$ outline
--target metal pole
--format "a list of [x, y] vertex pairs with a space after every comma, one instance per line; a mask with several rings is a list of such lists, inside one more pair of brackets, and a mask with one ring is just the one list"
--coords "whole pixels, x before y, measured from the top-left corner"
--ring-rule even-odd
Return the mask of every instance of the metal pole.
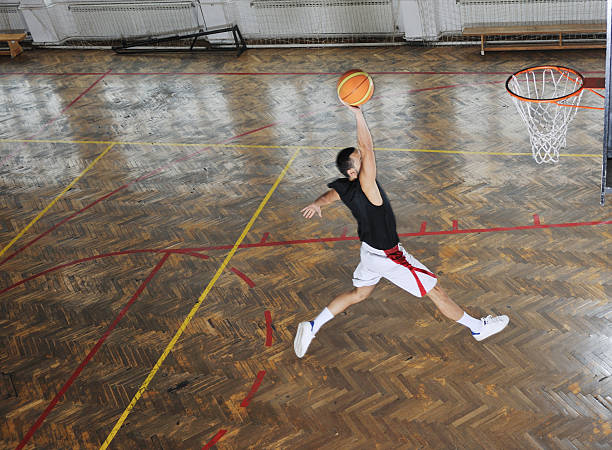
[[606, 193], [612, 193], [612, 186], [609, 185], [607, 178], [607, 167], [608, 161], [612, 156], [612, 137], [611, 132], [612, 120], [610, 108], [610, 101], [611, 99], [609, 90], [612, 85], [612, 69], [611, 64], [612, 50], [611, 46], [612, 34], [612, 0], [608, 0], [606, 13], [607, 23], [607, 31], [606, 64], [605, 85], [604, 124], [603, 150], [602, 161], [602, 168], [601, 195], [600, 204], [604, 205]]

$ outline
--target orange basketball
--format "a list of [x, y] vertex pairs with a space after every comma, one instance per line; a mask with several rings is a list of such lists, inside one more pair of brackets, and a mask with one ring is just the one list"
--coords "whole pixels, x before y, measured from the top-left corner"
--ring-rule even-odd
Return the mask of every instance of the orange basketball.
[[352, 106], [357, 106], [362, 105], [368, 101], [371, 98], [374, 91], [374, 85], [372, 79], [369, 74], [359, 69], [352, 69], [343, 74], [338, 81], [337, 90], [339, 98], [344, 102]]

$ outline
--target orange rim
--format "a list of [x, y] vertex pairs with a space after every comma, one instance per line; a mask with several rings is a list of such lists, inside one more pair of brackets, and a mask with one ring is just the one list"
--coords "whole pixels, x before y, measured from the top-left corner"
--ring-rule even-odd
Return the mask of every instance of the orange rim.
[[[523, 69], [515, 73], [508, 78], [506, 82], [506, 89], [509, 94], [522, 101], [537, 103], [555, 103], [570, 98], [579, 94], [583, 89], [584, 81], [584, 77], [578, 72], [576, 70], [561, 66], [536, 66]], [[563, 72], [569, 72], [577, 76], [581, 80], [580, 86], [577, 90], [564, 96], [554, 98], [542, 99], [533, 99], [522, 96], [513, 92], [509, 85], [512, 79], [522, 74], [532, 72], [536, 70], [545, 70], [547, 69], [557, 70], [564, 76], [568, 76]], [[572, 81], [577, 81], [569, 77], [568, 77]], [[573, 106], [571, 105], [563, 105], [566, 106]]]

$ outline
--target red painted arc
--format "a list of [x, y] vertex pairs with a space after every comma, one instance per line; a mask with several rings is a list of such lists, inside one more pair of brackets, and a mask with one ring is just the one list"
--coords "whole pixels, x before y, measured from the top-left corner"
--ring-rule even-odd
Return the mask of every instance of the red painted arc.
[[255, 287], [255, 283], [246, 275], [237, 269], [233, 267], [230, 270], [238, 276], [251, 288]]
[[[534, 224], [523, 226], [467, 229], [456, 229], [437, 231], [425, 231], [426, 222], [422, 222], [420, 231], [411, 233], [400, 233], [398, 237], [438, 236], [443, 235], [519, 231], [523, 230], [564, 228], [607, 225], [612, 224], [612, 220], [584, 222], [577, 222], [550, 224], [540, 224], [538, 215], [534, 215]], [[231, 250], [234, 245], [223, 245], [194, 248], [174, 249], [138, 249], [107, 253], [77, 260], [56, 266], [22, 280], [0, 291], [0, 295], [20, 285], [46, 274], [56, 271], [60, 269], [96, 259], [113, 256], [137, 253], [177, 253], [206, 258], [206, 255], [194, 255], [198, 252], [220, 250]], [[360, 240], [357, 236], [349, 236], [343, 235], [339, 237], [317, 238], [281, 241], [261, 241], [257, 243], [241, 244], [238, 248], [249, 248], [283, 246], [300, 245], [331, 242], [354, 241]]]
[[226, 432], [228, 430], [222, 429], [204, 446], [203, 446], [201, 450], [205, 450], [209, 449], [215, 445], [221, 438]]
[[266, 373], [266, 372], [267, 371], [263, 370], [258, 372], [257, 377], [250, 391], [242, 402], [240, 406], [246, 408], [249, 404], [252, 398], [259, 388], [261, 384]]

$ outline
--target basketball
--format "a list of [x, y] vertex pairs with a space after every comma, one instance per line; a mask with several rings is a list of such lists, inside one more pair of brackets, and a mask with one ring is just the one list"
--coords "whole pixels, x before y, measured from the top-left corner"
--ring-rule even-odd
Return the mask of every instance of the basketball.
[[352, 69], [343, 74], [338, 81], [337, 88], [338, 96], [340, 100], [352, 106], [357, 106], [362, 105], [368, 101], [371, 98], [374, 91], [374, 86], [373, 81], [369, 74], [359, 69]]

